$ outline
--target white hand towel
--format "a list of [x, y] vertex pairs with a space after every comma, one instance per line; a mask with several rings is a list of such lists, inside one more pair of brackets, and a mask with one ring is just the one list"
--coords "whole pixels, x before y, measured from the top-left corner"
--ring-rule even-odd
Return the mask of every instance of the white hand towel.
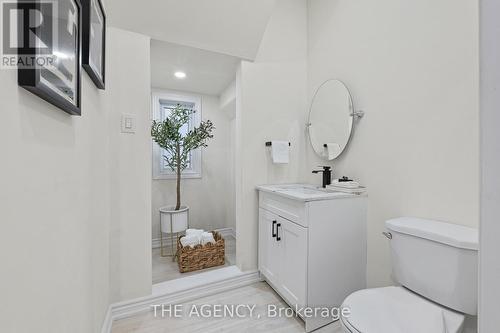
[[188, 236], [181, 237], [180, 241], [182, 245], [182, 246], [186, 247], [189, 246], [193, 247], [200, 244], [200, 237], [196, 235], [186, 235]]
[[271, 152], [273, 163], [278, 164], [288, 164], [289, 162], [289, 142], [287, 141], [272, 141], [271, 146]]
[[198, 236], [200, 235], [205, 231], [202, 229], [187, 229], [186, 232], [186, 236], [194, 235], [198, 235]]
[[336, 143], [327, 143], [326, 152], [326, 153], [328, 160], [331, 160], [337, 157], [341, 152], [341, 148], [340, 144]]
[[330, 184], [333, 186], [347, 188], [359, 188], [360, 186], [360, 184], [358, 182], [354, 181], [342, 182], [337, 179], [336, 179]]
[[204, 232], [201, 236], [201, 244], [204, 245], [208, 243], [215, 243], [215, 240], [212, 233], [210, 232]]

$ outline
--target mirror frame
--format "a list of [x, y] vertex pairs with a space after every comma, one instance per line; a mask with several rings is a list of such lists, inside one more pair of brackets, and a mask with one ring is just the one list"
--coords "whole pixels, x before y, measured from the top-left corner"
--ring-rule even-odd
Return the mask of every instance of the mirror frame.
[[[338, 79], [327, 79], [316, 89], [311, 101], [309, 109], [308, 122], [307, 126], [308, 128], [308, 133], [309, 141], [316, 155], [323, 159], [327, 161], [332, 161], [340, 157], [344, 153], [350, 142], [352, 138], [355, 126], [354, 124], [356, 117], [362, 117], [363, 113], [362, 111], [356, 112], [354, 106], [354, 102], [351, 93], [346, 84], [342, 81]], [[351, 112], [350, 116], [352, 119], [351, 123], [350, 134], [345, 145], [339, 154], [335, 158], [329, 159], [322, 155], [317, 152], [315, 148], [311, 139], [311, 116], [313, 104], [316, 97], [318, 93], [323, 86], [331, 81], [335, 81], [341, 84], [346, 90], [348, 94], [350, 104]]]

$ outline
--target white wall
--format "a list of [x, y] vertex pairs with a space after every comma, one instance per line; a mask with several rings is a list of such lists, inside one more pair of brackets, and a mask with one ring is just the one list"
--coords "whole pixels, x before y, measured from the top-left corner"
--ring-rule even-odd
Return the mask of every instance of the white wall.
[[[408, 2], [393, 0], [377, 1], [309, 0], [308, 91], [309, 101], [316, 87], [326, 79], [335, 78], [343, 80], [352, 91], [355, 105], [367, 113], [361, 120], [348, 150], [341, 158], [333, 163], [335, 176], [347, 175], [361, 181], [369, 190], [368, 225], [368, 284], [373, 287], [390, 284], [390, 262], [387, 240], [380, 235], [388, 218], [406, 215], [437, 219], [477, 227], [479, 214], [478, 125], [478, 15], [477, 2], [448, 0], [438, 1], [427, 0]], [[309, 148], [308, 169], [320, 164]], [[310, 180], [319, 182], [319, 178], [311, 176]]]
[[228, 168], [226, 169], [229, 176], [229, 187], [228, 191], [229, 197], [226, 207], [226, 220], [229, 226], [234, 232], [236, 229], [236, 187], [235, 183], [236, 173], [235, 169], [236, 159], [236, 83], [236, 79], [231, 82], [225, 90], [220, 94], [219, 101], [221, 111], [229, 118], [229, 134], [227, 146], [229, 150], [228, 156], [229, 160]]
[[[231, 144], [230, 119], [220, 108], [219, 98], [215, 96], [201, 95], [202, 101], [202, 120], [212, 120], [215, 126], [214, 137], [208, 143], [208, 147], [202, 150], [202, 178], [194, 179], [183, 179], [181, 183], [181, 201], [190, 207], [190, 227], [201, 228], [208, 230], [233, 227], [235, 223], [228, 211], [231, 206], [231, 191], [233, 184], [231, 176]], [[152, 203], [153, 239], [160, 238], [159, 229], [159, 208], [174, 203], [176, 199], [176, 182], [174, 178], [167, 180], [152, 180]]]
[[[151, 98], [150, 79], [150, 37], [114, 28], [109, 28], [108, 51], [107, 73], [108, 77], [107, 90], [108, 97], [107, 110], [109, 114], [108, 134], [110, 143], [111, 218], [110, 237], [110, 277], [111, 301], [115, 302], [150, 294], [151, 290], [151, 176], [152, 165], [150, 130], [150, 102]], [[121, 114], [127, 114], [135, 117], [136, 133], [121, 133]]]
[[[257, 265], [258, 198], [255, 186], [259, 184], [297, 181], [300, 176], [300, 168], [303, 158], [305, 120], [304, 116], [306, 91], [306, 2], [301, 0], [278, 0], [268, 25], [256, 59], [254, 63], [243, 61], [237, 75], [236, 93], [237, 97], [236, 116], [236, 195], [237, 265], [244, 270], [255, 269]], [[271, 163], [265, 142], [270, 140], [289, 140], [291, 144], [291, 164], [275, 166]]]
[[[221, 111], [222, 110], [230, 119], [234, 119], [236, 115], [236, 80], [233, 80], [222, 92], [219, 98]], [[240, 62], [238, 63], [237, 69], [240, 63]]]
[[497, 332], [500, 325], [500, 318], [498, 314], [498, 301], [500, 297], [500, 262], [497, 257], [500, 252], [500, 225], [499, 221], [500, 211], [500, 178], [498, 173], [500, 169], [500, 133], [499, 129], [500, 123], [500, 65], [498, 61], [500, 57], [500, 45], [497, 40], [500, 33], [500, 22], [498, 18], [500, 7], [499, 1], [489, 0], [481, 0], [481, 26], [480, 50], [481, 72], [481, 164], [482, 168], [481, 191], [481, 216], [480, 235], [481, 241], [480, 256], [479, 331], [483, 333]]
[[[0, 149], [2, 156], [0, 167], [0, 302], [0, 332], [80, 333], [99, 332], [109, 303], [122, 297], [147, 293], [147, 289], [128, 275], [145, 274], [150, 288], [150, 263], [146, 262], [150, 255], [128, 253], [141, 247], [150, 248], [150, 214], [147, 206], [140, 213], [142, 202], [136, 202], [138, 196], [146, 202], [150, 193], [147, 182], [129, 179], [131, 175], [122, 172], [110, 182], [110, 175], [115, 175], [118, 162], [136, 163], [142, 173], [150, 168], [145, 149], [140, 143], [122, 141], [110, 135], [110, 130], [118, 136], [119, 128], [116, 115], [124, 108], [131, 112], [149, 107], [149, 91], [149, 74], [142, 73], [147, 63], [142, 63], [142, 52], [148, 60], [149, 41], [144, 49], [143, 38], [109, 28], [107, 55], [107, 91], [97, 90], [86, 74], [82, 71], [82, 117], [72, 117], [17, 86], [17, 71], [0, 70], [0, 95], [3, 129], [0, 133]], [[142, 216], [133, 223], [110, 225], [110, 221], [131, 222], [118, 216]], [[118, 270], [110, 272], [110, 262], [120, 262]], [[124, 202], [127, 192], [137, 192], [129, 202]], [[135, 147], [129, 160], [123, 157], [131, 147]], [[120, 257], [115, 256], [118, 252], [109, 253], [110, 247], [120, 251]], [[117, 249], [116, 238], [133, 244], [121, 243]], [[121, 293], [110, 292], [116, 285]], [[142, 120], [138, 127], [149, 124]], [[124, 166], [131, 171], [133, 166]], [[141, 60], [134, 63], [131, 58]]]
[[104, 107], [104, 94], [96, 89], [84, 73], [82, 83], [83, 116], [72, 117], [17, 86], [17, 72], [3, 69], [0, 74], [0, 88], [3, 129], [0, 133], [0, 148], [2, 155], [0, 178], [0, 282], [0, 332], [96, 332], [102, 322], [108, 303], [108, 265], [109, 201], [107, 125], [107, 113]]

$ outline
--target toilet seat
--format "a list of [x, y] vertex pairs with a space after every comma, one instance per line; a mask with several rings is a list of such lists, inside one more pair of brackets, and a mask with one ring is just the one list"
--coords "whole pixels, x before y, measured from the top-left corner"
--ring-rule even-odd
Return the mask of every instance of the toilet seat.
[[366, 289], [354, 293], [347, 297], [342, 306], [350, 309], [350, 316], [342, 317], [341, 322], [345, 332], [360, 333], [423, 333], [440, 333], [444, 332], [453, 333], [461, 332], [464, 321], [464, 315], [443, 307], [424, 298], [402, 287], [387, 287], [385, 288]]
[[343, 317], [342, 316], [340, 321], [344, 332], [347, 333], [362, 333], [359, 331], [351, 325], [350, 326], [349, 322]]

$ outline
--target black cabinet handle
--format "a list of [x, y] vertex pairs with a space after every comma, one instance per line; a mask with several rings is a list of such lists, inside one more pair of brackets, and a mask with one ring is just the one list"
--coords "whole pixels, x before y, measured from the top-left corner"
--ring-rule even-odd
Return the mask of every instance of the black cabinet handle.
[[275, 226], [277, 222], [275, 219], [272, 223], [272, 236], [273, 238], [277, 237], [277, 232], [275, 232]]
[[281, 237], [279, 235], [279, 228], [281, 227], [281, 223], [279, 223], [277, 224], [276, 235], [276, 239], [277, 241], [281, 241]]

